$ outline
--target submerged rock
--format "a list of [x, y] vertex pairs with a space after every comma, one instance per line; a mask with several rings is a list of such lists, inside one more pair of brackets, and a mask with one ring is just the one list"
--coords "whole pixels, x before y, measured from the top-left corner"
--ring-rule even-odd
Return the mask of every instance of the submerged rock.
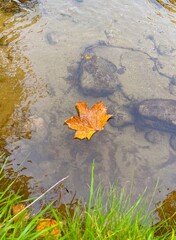
[[135, 115], [137, 122], [142, 122], [145, 126], [163, 131], [167, 131], [172, 132], [176, 131], [176, 100], [166, 99], [149, 99], [141, 102], [136, 105], [135, 110]]
[[133, 118], [129, 111], [123, 106], [122, 106], [115, 104], [111, 104], [113, 105], [109, 106], [108, 111], [113, 115], [112, 117], [109, 121], [110, 125], [113, 127], [123, 127], [128, 125], [133, 124]]
[[52, 45], [56, 45], [58, 42], [57, 33], [55, 32], [48, 32], [46, 35], [46, 39], [48, 43], [48, 44]]
[[149, 142], [153, 144], [157, 144], [161, 142], [162, 138], [162, 134], [158, 131], [156, 130], [149, 130], [151, 131], [147, 131], [144, 135], [145, 139]]
[[97, 97], [101, 97], [109, 95], [115, 92], [121, 85], [118, 78], [118, 70], [116, 66], [113, 63], [106, 59], [93, 55], [95, 56], [85, 57], [81, 60], [79, 68], [79, 76], [78, 74], [79, 80], [79, 86], [81, 90], [85, 95], [89, 95]]

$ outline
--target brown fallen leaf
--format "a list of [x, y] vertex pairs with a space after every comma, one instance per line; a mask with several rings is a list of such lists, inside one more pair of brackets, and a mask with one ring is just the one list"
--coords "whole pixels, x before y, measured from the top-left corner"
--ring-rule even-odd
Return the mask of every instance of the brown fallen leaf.
[[[52, 226], [57, 225], [57, 221], [53, 219], [48, 218], [44, 219], [43, 220], [42, 218], [38, 220], [40, 221], [38, 225], [37, 224], [36, 232], [39, 232], [47, 228]], [[43, 236], [43, 237], [48, 235], [49, 234], [53, 236], [53, 237], [57, 237], [57, 238], [61, 236], [61, 231], [58, 226], [54, 227], [53, 229], [49, 230], [42, 234], [40, 235]], [[59, 223], [62, 225], [62, 222]]]
[[103, 103], [102, 101], [95, 103], [90, 109], [88, 106], [85, 102], [77, 102], [76, 105], [77, 110], [79, 116], [74, 116], [66, 120], [65, 122], [68, 126], [70, 128], [77, 131], [76, 132], [74, 138], [77, 138], [82, 139], [86, 138], [89, 140], [95, 132], [103, 130], [106, 123], [112, 116], [113, 115], [107, 114], [107, 108]]
[[14, 222], [16, 222], [20, 220], [22, 221], [23, 220], [27, 220], [29, 217], [29, 213], [28, 215], [27, 211], [22, 212], [25, 207], [25, 204], [21, 203], [19, 204], [17, 204], [12, 207], [12, 212], [13, 216], [17, 216], [15, 215], [19, 214], [19, 217], [18, 215], [15, 219], [14, 217]]

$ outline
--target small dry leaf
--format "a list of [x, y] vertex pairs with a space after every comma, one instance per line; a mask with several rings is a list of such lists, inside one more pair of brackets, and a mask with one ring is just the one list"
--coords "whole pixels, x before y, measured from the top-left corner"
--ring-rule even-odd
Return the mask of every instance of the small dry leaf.
[[77, 102], [76, 106], [79, 116], [74, 116], [69, 119], [68, 118], [65, 122], [68, 126], [70, 128], [77, 131], [76, 132], [74, 138], [77, 138], [82, 139], [86, 138], [89, 140], [95, 132], [103, 130], [106, 123], [112, 116], [113, 115], [107, 114], [107, 108], [103, 103], [102, 101], [95, 103], [90, 109], [88, 106], [85, 102]]
[[87, 54], [83, 56], [85, 57], [84, 58], [87, 60], [92, 59], [92, 56]]
[[[47, 218], [45, 219], [40, 219], [40, 221], [38, 225], [37, 224], [36, 232], [39, 232], [47, 228], [48, 227], [49, 227], [53, 226], [57, 224], [57, 221], [53, 219]], [[48, 235], [49, 234], [53, 236], [58, 238], [59, 237], [61, 236], [61, 232], [58, 226], [54, 227], [53, 229], [49, 230], [42, 234], [40, 235], [43, 236], [43, 237]], [[62, 222], [61, 223], [62, 225]]]

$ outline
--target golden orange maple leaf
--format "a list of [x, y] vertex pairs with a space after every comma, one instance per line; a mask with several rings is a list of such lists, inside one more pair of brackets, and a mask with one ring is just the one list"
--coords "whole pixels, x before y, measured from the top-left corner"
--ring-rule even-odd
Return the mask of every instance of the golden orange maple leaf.
[[77, 102], [76, 105], [77, 110], [79, 116], [73, 116], [65, 121], [65, 122], [68, 126], [70, 128], [77, 131], [76, 132], [74, 138], [77, 138], [82, 139], [86, 138], [89, 140], [95, 132], [103, 130], [106, 123], [112, 116], [113, 115], [107, 114], [107, 108], [103, 103], [102, 101], [95, 103], [90, 109], [88, 106], [85, 102]]
[[[44, 237], [48, 235], [49, 234], [53, 236], [54, 237], [60, 237], [61, 235], [61, 231], [57, 225], [58, 225], [56, 220], [48, 218], [44, 219], [40, 218], [42, 219], [39, 219], [39, 224], [37, 225], [36, 232], [39, 232], [45, 229], [53, 226], [54, 228], [49, 231], [49, 230], [45, 232], [42, 234], [40, 235]], [[63, 224], [61, 221], [60, 223], [61, 227]]]

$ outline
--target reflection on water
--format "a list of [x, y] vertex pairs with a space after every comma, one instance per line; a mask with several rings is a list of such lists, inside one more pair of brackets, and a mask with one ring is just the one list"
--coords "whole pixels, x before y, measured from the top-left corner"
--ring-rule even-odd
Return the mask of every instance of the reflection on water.
[[174, 0], [162, 1], [164, 0], [155, 0], [160, 4], [166, 9], [169, 11], [174, 12], [176, 12], [176, 1]]
[[8, 21], [10, 17], [4, 13], [0, 12], [0, 18], [1, 22], [0, 29], [1, 36], [0, 40], [1, 50], [0, 48], [1, 53], [0, 58], [0, 80], [1, 84], [0, 87], [1, 93], [0, 97], [1, 103], [0, 109], [1, 108], [0, 122], [1, 134], [1, 149], [2, 151], [3, 142], [9, 134], [8, 132], [7, 123], [10, 117], [14, 111], [16, 106], [20, 104], [23, 90], [22, 83], [23, 78], [24, 80], [24, 71], [20, 68], [18, 64], [16, 64], [16, 58], [12, 49], [12, 47], [11, 43], [17, 39], [17, 35], [16, 34], [12, 34], [10, 35], [5, 32], [9, 30], [9, 24], [11, 29], [16, 24], [14, 23], [8, 23]]
[[4, 11], [2, 12], [10, 14], [14, 13], [18, 13], [23, 11], [27, 11], [31, 9], [35, 5], [37, 1], [35, 0], [2, 0], [0, 3], [0, 7], [1, 11]]
[[155, 212], [158, 216], [158, 218], [159, 222], [157, 223], [158, 229], [157, 227], [156, 235], [161, 236], [165, 234], [166, 233], [170, 232], [170, 235], [175, 227], [176, 217], [176, 191], [173, 191], [169, 193], [162, 203], [160, 202], [156, 204], [158, 205], [157, 207], [155, 211]]
[[[167, 14], [171, 22], [176, 23], [176, 15], [175, 17], [176, 9], [176, 1], [174, 0], [148, 0], [151, 2], [155, 4], [160, 10], [161, 11], [157, 12], [158, 15], [163, 17], [163, 15], [164, 17], [166, 13]], [[163, 10], [166, 10], [166, 12], [163, 12]]]
[[[18, 194], [20, 196], [24, 199], [28, 199], [29, 198], [31, 193], [31, 189], [29, 189], [28, 180], [29, 182], [32, 178], [29, 176], [24, 175], [17, 170], [16, 172], [13, 167], [8, 163], [7, 164], [6, 169], [1, 170], [3, 169], [2, 168], [3, 163], [1, 162], [0, 161], [1, 166], [0, 179], [0, 190], [1, 192], [5, 192], [5, 196], [7, 196], [13, 192], [14, 194]], [[13, 185], [12, 183], [13, 181]], [[2, 159], [1, 160], [2, 162]]]
[[[20, 49], [20, 32], [24, 29], [30, 26], [38, 21], [39, 15], [34, 15], [28, 18], [26, 13], [21, 13], [15, 16], [12, 14], [14, 11], [13, 5], [11, 8], [9, 4], [14, 3], [10, 1], [8, 2], [1, 2], [3, 11], [0, 14], [0, 31], [1, 35], [0, 40], [0, 49], [1, 53], [0, 60], [0, 80], [1, 84], [0, 87], [1, 93], [0, 97], [1, 103], [0, 107], [1, 109], [0, 121], [1, 135], [1, 143], [0, 150], [2, 151], [8, 137], [13, 136], [18, 139], [26, 137], [29, 138], [31, 131], [31, 119], [27, 119], [29, 99], [27, 99], [29, 92], [33, 88], [26, 86], [26, 84], [28, 77], [31, 81], [34, 77], [30, 68], [30, 64], [28, 59], [22, 54], [22, 49]], [[26, 17], [28, 21], [24, 24], [23, 22]], [[18, 7], [18, 12], [22, 9]]]
[[[34, 79], [34, 75], [31, 70], [29, 60], [22, 54], [22, 50], [20, 44], [20, 34], [21, 30], [32, 25], [39, 19], [39, 15], [35, 14], [28, 19], [26, 12], [15, 2], [7, 1], [2, 1], [0, 4], [1, 11], [0, 12], [0, 151], [3, 152], [5, 151], [6, 155], [11, 154], [6, 149], [7, 144], [7, 139], [11, 139], [12, 141], [16, 141], [22, 138], [31, 138], [31, 132], [35, 121], [29, 116], [29, 92], [34, 89], [27, 85], [27, 78], [31, 81]], [[29, 198], [31, 192], [28, 188], [28, 182], [32, 177], [24, 175], [19, 171], [14, 169], [10, 161], [9, 161], [5, 170], [0, 173], [6, 176], [1, 179], [1, 190], [4, 190], [13, 181], [15, 181], [10, 191], [21, 194], [25, 198]], [[25, 24], [23, 22], [25, 18], [28, 20]], [[5, 157], [0, 160], [2, 160], [1, 165]], [[15, 15], [14, 16], [14, 12], [19, 14]]]
[[[4, 93], [1, 107], [8, 103], [8, 110], [3, 106], [4, 113], [1, 117], [3, 147], [10, 154], [9, 158], [13, 167], [17, 166], [27, 155], [27, 160], [23, 164], [22, 173], [33, 178], [28, 182], [34, 194], [40, 189], [49, 187], [62, 177], [69, 175], [68, 188], [77, 191], [78, 196], [88, 196], [92, 160], [95, 159], [95, 168], [96, 182], [101, 180], [105, 186], [117, 182], [121, 188], [134, 182], [134, 194], [138, 195], [147, 185], [150, 189], [154, 188], [158, 177], [160, 178], [161, 199], [167, 193], [167, 187], [175, 189], [175, 173], [174, 164], [176, 157], [174, 137], [170, 140], [170, 132], [152, 131], [146, 127], [140, 128], [131, 114], [131, 110], [134, 105], [145, 99], [159, 98], [176, 100], [176, 37], [175, 24], [171, 22], [173, 16], [161, 17], [157, 11], [164, 16], [162, 8], [157, 8], [153, 1], [143, 1], [133, 3], [126, 0], [122, 2], [113, 0], [107, 1], [76, 1], [71, 0], [58, 2], [57, 0], [42, 2], [41, 8], [34, 7], [33, 11], [21, 12], [12, 16], [1, 13], [4, 23], [1, 27], [1, 33], [2, 71], [2, 85]], [[101, 100], [109, 107], [109, 111], [115, 110], [114, 124], [107, 124], [104, 131], [97, 134], [89, 141], [73, 140], [73, 133], [66, 128], [63, 124], [66, 119], [75, 114], [74, 106], [77, 101], [86, 101], [90, 106]], [[86, 73], [82, 60], [85, 53], [94, 55], [101, 60], [93, 69], [95, 72], [98, 67], [98, 73], [104, 73], [102, 67], [110, 66], [113, 71], [106, 70], [107, 74], [111, 74], [119, 83], [119, 87], [111, 89], [110, 83], [108, 91], [103, 90], [105, 94], [101, 94], [100, 88], [95, 90], [93, 95], [86, 89], [93, 89], [95, 80], [98, 86], [102, 84], [101, 79], [97, 73], [92, 76]], [[8, 97], [8, 91], [12, 97], [12, 102]], [[35, 180], [39, 186], [34, 185]], [[39, 14], [42, 8], [43, 14]], [[16, 85], [16, 89], [12, 91]]]

